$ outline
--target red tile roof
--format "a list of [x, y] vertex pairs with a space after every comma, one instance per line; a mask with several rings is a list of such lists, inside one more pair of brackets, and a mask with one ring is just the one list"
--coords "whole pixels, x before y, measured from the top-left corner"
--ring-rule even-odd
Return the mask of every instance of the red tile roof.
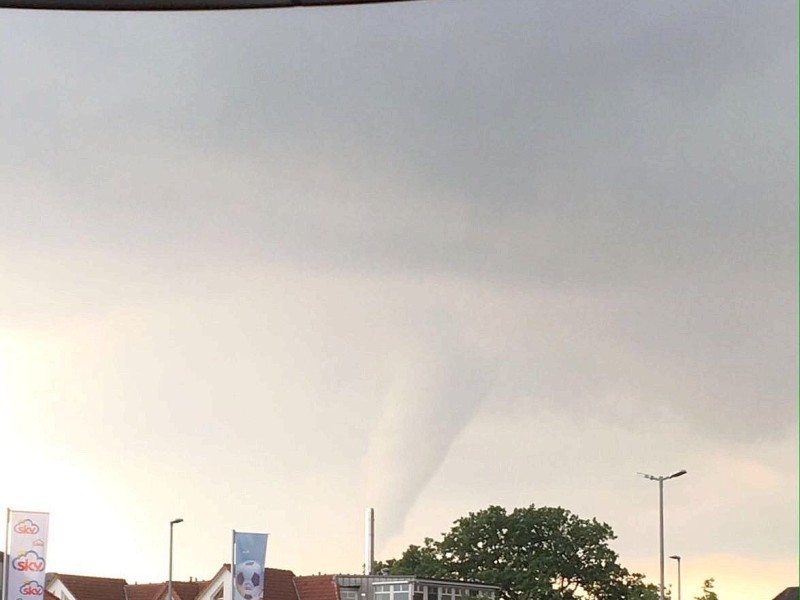
[[267, 568], [265, 571], [265, 581], [264, 600], [300, 600], [295, 585], [295, 576], [293, 572], [289, 570]]
[[776, 596], [774, 600], [798, 600], [798, 587], [789, 587], [784, 590]]
[[163, 583], [150, 583], [148, 584], [139, 584], [127, 585], [125, 588], [126, 596], [126, 600], [154, 600], [167, 592], [167, 585]]
[[299, 600], [339, 600], [338, 588], [334, 575], [318, 575], [316, 576], [302, 576], [296, 577], [294, 582], [298, 592]]
[[[149, 583], [147, 584], [139, 584], [127, 585], [125, 588], [126, 596], [126, 600], [159, 600], [162, 598], [166, 598], [168, 590], [168, 583]], [[205, 589], [209, 582], [203, 581], [191, 581], [187, 582], [179, 581], [173, 581], [173, 596], [178, 600], [195, 600], [202, 589]]]
[[125, 595], [126, 580], [122, 579], [107, 578], [73, 575], [55, 573], [54, 574], [77, 600], [126, 600]]
[[[173, 596], [179, 600], [195, 600], [201, 589], [205, 588], [207, 582], [193, 581], [189, 582], [177, 581], [173, 581]], [[164, 593], [166, 594], [167, 589], [165, 584]]]

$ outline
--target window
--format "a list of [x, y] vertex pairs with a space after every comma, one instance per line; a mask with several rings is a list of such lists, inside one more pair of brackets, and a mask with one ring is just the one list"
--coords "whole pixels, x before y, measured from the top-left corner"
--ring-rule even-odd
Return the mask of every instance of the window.
[[358, 600], [358, 591], [350, 589], [340, 589], [340, 600]]
[[374, 584], [374, 600], [410, 600], [409, 584], [405, 583], [382, 583], [378, 584]]

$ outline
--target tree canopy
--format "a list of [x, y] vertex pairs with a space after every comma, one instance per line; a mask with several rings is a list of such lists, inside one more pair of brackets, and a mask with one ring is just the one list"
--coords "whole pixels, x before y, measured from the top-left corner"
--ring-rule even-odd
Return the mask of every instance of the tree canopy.
[[630, 572], [619, 564], [617, 555], [607, 544], [616, 537], [610, 526], [595, 519], [582, 519], [561, 507], [536, 507], [532, 505], [507, 512], [502, 506], [492, 506], [459, 519], [439, 541], [427, 537], [421, 546], [411, 545], [399, 559], [391, 559], [376, 566], [390, 574], [425, 578], [481, 582], [498, 586], [502, 600], [658, 600], [657, 586], [644, 584], [642, 575]]
[[714, 590], [714, 578], [709, 578], [704, 581], [702, 589], [702, 596], [696, 596], [694, 600], [718, 600], [717, 594]]

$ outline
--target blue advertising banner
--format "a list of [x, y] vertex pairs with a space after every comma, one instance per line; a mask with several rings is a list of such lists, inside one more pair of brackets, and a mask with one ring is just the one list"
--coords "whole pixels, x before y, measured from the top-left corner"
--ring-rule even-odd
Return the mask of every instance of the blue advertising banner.
[[233, 600], [263, 600], [265, 571], [265, 558], [268, 534], [238, 532], [233, 531], [233, 539], [232, 596]]

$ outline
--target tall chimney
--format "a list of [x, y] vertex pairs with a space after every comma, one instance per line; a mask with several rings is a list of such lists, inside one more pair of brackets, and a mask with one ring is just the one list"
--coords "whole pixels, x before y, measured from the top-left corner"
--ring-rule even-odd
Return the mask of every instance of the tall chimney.
[[374, 508], [370, 508], [366, 510], [365, 519], [365, 554], [364, 571], [365, 575], [373, 575], [374, 559], [374, 538], [375, 534], [374, 523]]

